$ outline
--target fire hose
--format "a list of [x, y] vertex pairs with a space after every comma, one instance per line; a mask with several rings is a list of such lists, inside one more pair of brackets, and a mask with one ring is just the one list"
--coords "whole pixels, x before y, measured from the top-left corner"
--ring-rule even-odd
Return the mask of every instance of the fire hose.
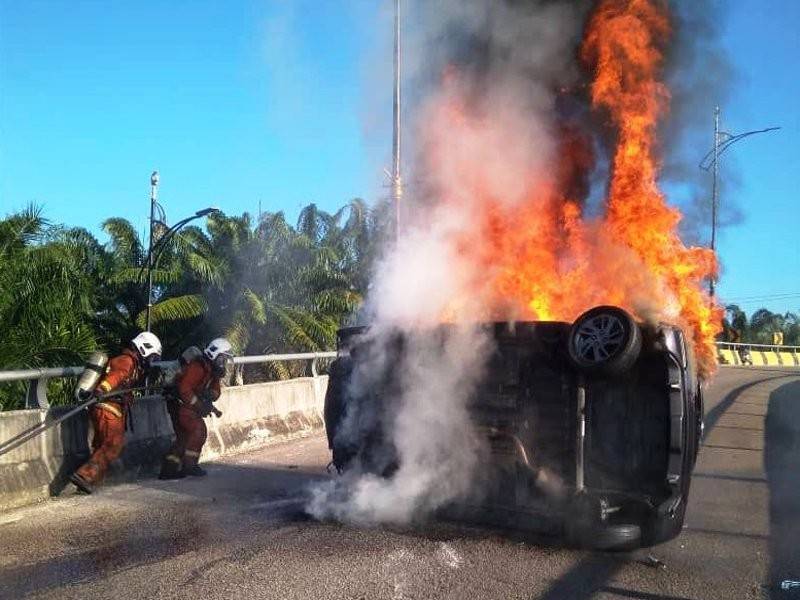
[[95, 396], [71, 409], [63, 415], [50, 421], [46, 421], [37, 425], [31, 429], [27, 430], [0, 444], [0, 456], [7, 453], [48, 430], [94, 404], [108, 398], [124, 395], [130, 393], [155, 388], [139, 387], [114, 391], [101, 395]]

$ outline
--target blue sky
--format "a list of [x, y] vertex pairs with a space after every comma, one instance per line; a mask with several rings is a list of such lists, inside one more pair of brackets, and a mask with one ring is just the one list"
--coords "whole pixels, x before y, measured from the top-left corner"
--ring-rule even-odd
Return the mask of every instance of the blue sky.
[[[382, 87], [375, 66], [391, 59], [380, 38], [387, 23], [379, 0], [145, 1], [135, 2], [0, 0], [0, 215], [33, 202], [43, 205], [48, 219], [95, 230], [109, 216], [124, 216], [144, 229], [148, 208], [149, 176], [154, 167], [161, 171], [161, 200], [172, 222], [205, 206], [218, 206], [230, 214], [263, 210], [284, 210], [292, 220], [301, 206], [312, 201], [332, 211], [354, 196], [374, 199], [384, 192], [382, 170], [389, 156], [389, 89]], [[745, 309], [800, 310], [800, 210], [796, 201], [800, 168], [800, 78], [795, 74], [800, 53], [800, 2], [789, 0], [727, 2], [723, 42], [737, 75], [732, 93], [723, 107], [723, 127], [732, 133], [778, 124], [783, 131], [746, 140], [726, 154], [726, 169], [736, 172], [737, 185], [728, 186], [720, 202], [738, 205], [744, 219], [721, 232], [719, 248], [725, 268], [719, 291], [726, 300], [740, 301]]]
[[216, 205], [233, 214], [249, 211], [283, 209], [293, 215], [299, 206], [314, 201], [331, 210], [350, 198], [372, 193], [377, 179], [368, 169], [380, 168], [364, 158], [372, 152], [362, 131], [360, 82], [364, 79], [360, 55], [374, 48], [372, 25], [376, 19], [372, 2], [319, 2], [203, 2], [53, 2], [0, 0], [0, 214], [33, 201], [42, 204], [49, 219], [96, 228], [104, 218], [116, 213], [144, 226], [151, 170], [161, 171], [161, 199], [173, 221], [203, 206]]
[[[720, 288], [723, 298], [739, 302], [748, 312], [763, 305], [773, 310], [800, 309], [800, 135], [800, 78], [797, 74], [800, 55], [800, 3], [793, 0], [737, 0], [724, 3], [731, 7], [723, 41], [737, 74], [732, 94], [723, 110], [723, 129], [735, 133], [777, 125], [783, 127], [779, 132], [755, 136], [740, 142], [726, 153], [727, 168], [735, 169], [738, 182], [719, 202], [735, 202], [744, 215], [741, 223], [723, 230], [718, 248], [724, 267]], [[775, 295], [794, 295], [778, 299]]]

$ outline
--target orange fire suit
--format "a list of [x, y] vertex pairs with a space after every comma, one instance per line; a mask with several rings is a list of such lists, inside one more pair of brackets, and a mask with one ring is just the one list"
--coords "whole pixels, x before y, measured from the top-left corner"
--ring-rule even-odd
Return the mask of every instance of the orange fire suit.
[[162, 470], [189, 468], [196, 466], [203, 446], [207, 438], [207, 429], [200, 412], [202, 408], [202, 397], [208, 395], [210, 400], [216, 400], [220, 394], [220, 377], [213, 375], [211, 364], [205, 358], [193, 361], [186, 365], [176, 378], [177, 398], [167, 404], [174, 428], [176, 439], [164, 459]]
[[[98, 402], [90, 408], [90, 418], [93, 426], [92, 453], [89, 460], [77, 470], [77, 474], [92, 485], [102, 480], [111, 462], [119, 457], [124, 446], [125, 424], [127, 405], [132, 399], [132, 395], [128, 394]], [[135, 351], [128, 349], [110, 360], [104, 376], [97, 386], [97, 394], [103, 394], [119, 389], [134, 387], [144, 375]]]

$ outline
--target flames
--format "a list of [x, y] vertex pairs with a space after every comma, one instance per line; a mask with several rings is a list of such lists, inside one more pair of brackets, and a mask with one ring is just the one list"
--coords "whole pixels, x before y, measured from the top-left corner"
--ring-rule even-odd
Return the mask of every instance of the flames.
[[[599, 304], [621, 305], [643, 321], [666, 321], [682, 326], [693, 342], [701, 373], [708, 375], [715, 369], [714, 337], [720, 331], [721, 309], [703, 291], [703, 281], [716, 273], [716, 258], [709, 249], [686, 247], [677, 233], [681, 212], [669, 205], [657, 182], [660, 168], [657, 129], [668, 112], [669, 92], [662, 79], [663, 53], [672, 31], [665, 4], [657, 0], [601, 0], [594, 9], [586, 28], [579, 54], [582, 67], [592, 74], [587, 96], [594, 119], [603, 121], [600, 135], [587, 126], [553, 120], [529, 139], [520, 139], [513, 115], [498, 109], [496, 99], [480, 102], [464, 92], [467, 84], [454, 68], [448, 69], [439, 92], [423, 117], [423, 160], [428, 171], [436, 174], [436, 190], [441, 208], [463, 216], [450, 237], [455, 257], [472, 266], [463, 297], [454, 298], [448, 309], [448, 318], [574, 320], [582, 311]], [[593, 139], [610, 140], [609, 173], [601, 215], [584, 214], [589, 178], [595, 166]], [[533, 154], [519, 151], [520, 147], [533, 147]]]

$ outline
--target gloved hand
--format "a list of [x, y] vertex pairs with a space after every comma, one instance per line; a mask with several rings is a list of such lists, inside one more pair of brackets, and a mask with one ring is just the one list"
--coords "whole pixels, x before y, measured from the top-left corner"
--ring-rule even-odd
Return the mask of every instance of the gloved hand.
[[212, 390], [208, 389], [203, 389], [205, 390], [200, 391], [198, 395], [198, 399], [202, 402], [207, 403], [212, 403], [217, 400], [217, 396]]
[[196, 409], [199, 416], [204, 418], [208, 416], [214, 409], [212, 402], [202, 399], [197, 403], [197, 407]]

